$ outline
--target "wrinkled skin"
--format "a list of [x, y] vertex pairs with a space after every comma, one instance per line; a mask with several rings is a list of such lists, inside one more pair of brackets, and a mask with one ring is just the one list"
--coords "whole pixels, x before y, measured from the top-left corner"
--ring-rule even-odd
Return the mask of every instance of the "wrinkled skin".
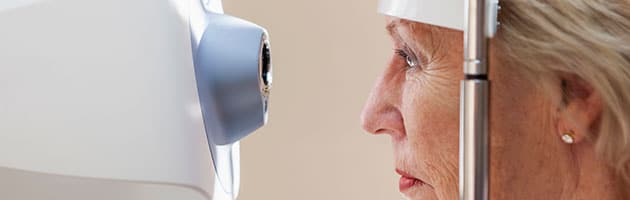
[[[362, 114], [363, 128], [372, 134], [385, 134], [391, 136], [395, 155], [395, 167], [424, 182], [402, 191], [407, 198], [415, 200], [454, 200], [458, 198], [459, 97], [463, 58], [463, 32], [429, 25], [391, 18], [387, 20], [395, 50], [402, 50], [404, 54], [416, 56], [419, 64], [414, 67], [409, 67], [403, 54], [394, 52], [389, 64], [378, 78]], [[592, 143], [578, 138], [575, 145], [564, 144], [560, 137], [562, 131], [573, 130], [575, 124], [593, 124], [598, 113], [588, 115], [583, 112], [597, 110], [597, 99], [580, 99], [569, 102], [569, 106], [561, 108], [557, 105], [562, 97], [550, 95], [527, 79], [511, 66], [496, 58], [501, 55], [492, 49], [490, 60], [491, 100], [491, 163], [491, 199], [589, 199], [605, 199], [602, 193], [611, 187], [608, 173], [595, 158]], [[570, 123], [565, 119], [564, 115], [578, 115], [584, 117]], [[560, 95], [560, 80], [557, 86], [549, 87]], [[581, 103], [572, 107], [570, 102]]]

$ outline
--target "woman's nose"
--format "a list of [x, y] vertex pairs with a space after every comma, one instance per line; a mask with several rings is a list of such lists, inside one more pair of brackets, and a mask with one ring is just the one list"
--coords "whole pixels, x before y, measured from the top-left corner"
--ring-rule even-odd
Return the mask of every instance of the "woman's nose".
[[400, 88], [393, 84], [394, 80], [387, 79], [386, 75], [378, 78], [378, 80], [372, 91], [362, 112], [361, 119], [363, 129], [368, 132], [374, 134], [389, 134], [394, 138], [399, 138], [405, 135], [404, 122], [403, 117], [400, 111], [401, 93]]

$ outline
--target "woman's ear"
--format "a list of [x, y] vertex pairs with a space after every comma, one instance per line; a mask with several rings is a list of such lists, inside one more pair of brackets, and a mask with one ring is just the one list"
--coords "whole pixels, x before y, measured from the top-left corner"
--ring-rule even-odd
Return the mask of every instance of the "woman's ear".
[[599, 128], [600, 119], [602, 114], [602, 102], [600, 94], [594, 90], [592, 86], [585, 81], [575, 75], [560, 75], [560, 86], [562, 93], [562, 105], [559, 110], [558, 131], [557, 129], [560, 138], [573, 137], [571, 142], [564, 141], [568, 143], [577, 143], [587, 138], [593, 137]]

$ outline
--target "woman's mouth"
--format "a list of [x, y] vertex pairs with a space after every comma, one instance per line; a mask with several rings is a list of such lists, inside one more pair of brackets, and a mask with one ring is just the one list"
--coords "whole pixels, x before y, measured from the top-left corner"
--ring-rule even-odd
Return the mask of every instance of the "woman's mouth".
[[398, 169], [396, 169], [396, 173], [398, 173], [401, 177], [399, 181], [399, 190], [402, 192], [407, 190], [411, 188], [416, 186], [420, 186], [424, 184], [424, 182], [412, 176], [408, 173], [402, 170]]

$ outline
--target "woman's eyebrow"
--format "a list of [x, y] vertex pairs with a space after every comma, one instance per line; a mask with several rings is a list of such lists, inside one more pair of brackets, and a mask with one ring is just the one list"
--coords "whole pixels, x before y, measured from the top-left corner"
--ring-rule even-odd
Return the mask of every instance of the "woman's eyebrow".
[[400, 24], [400, 20], [393, 20], [387, 24], [386, 27], [385, 27], [388, 32], [390, 36], [398, 36], [397, 27]]

